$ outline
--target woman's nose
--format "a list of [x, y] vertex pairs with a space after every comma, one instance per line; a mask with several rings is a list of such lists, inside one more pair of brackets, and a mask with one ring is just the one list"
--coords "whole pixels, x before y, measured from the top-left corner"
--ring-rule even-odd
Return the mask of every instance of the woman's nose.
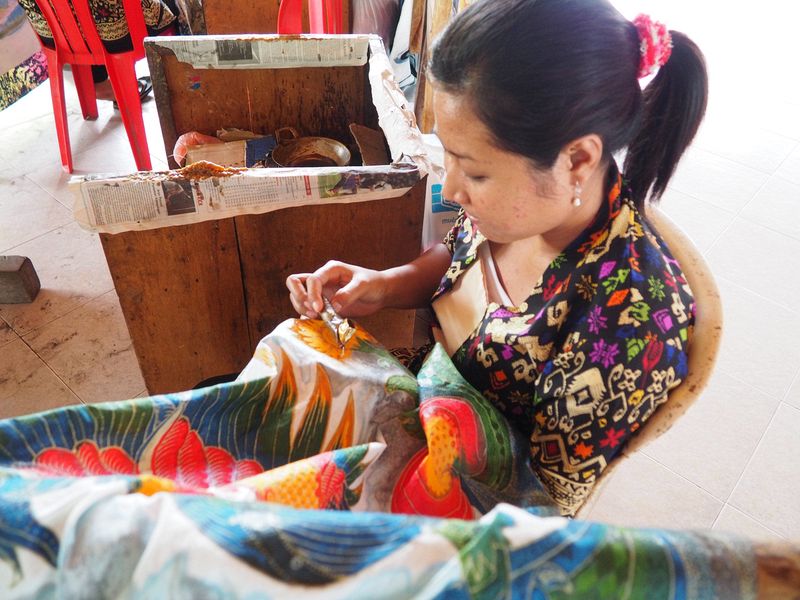
[[462, 189], [459, 183], [459, 179], [455, 173], [451, 171], [447, 171], [442, 186], [442, 192], [444, 199], [455, 202], [459, 204], [463, 204], [464, 196]]

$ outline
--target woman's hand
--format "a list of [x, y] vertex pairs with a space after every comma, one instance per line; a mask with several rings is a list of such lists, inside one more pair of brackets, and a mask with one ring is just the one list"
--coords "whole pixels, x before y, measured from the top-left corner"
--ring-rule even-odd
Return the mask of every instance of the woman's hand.
[[358, 317], [370, 315], [383, 308], [413, 309], [428, 306], [431, 298], [450, 263], [450, 255], [444, 244], [436, 244], [409, 264], [378, 271], [336, 261], [331, 261], [313, 273], [294, 274], [288, 277], [286, 282], [294, 308], [301, 315], [316, 319], [324, 308], [323, 297], [328, 299], [337, 313], [344, 317]]
[[313, 273], [294, 274], [288, 277], [286, 283], [290, 293], [290, 299], [298, 314], [316, 319], [324, 308], [323, 297], [328, 298], [337, 313], [345, 317], [360, 317], [372, 314], [384, 307], [386, 292], [386, 278], [383, 272], [335, 261], [330, 261]]

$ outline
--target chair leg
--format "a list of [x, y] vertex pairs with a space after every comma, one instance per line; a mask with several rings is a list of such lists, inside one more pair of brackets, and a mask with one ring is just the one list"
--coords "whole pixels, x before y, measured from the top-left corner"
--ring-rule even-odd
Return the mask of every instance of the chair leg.
[[50, 80], [50, 87], [57, 135], [62, 165], [63, 169], [68, 173], [72, 173], [73, 169], [64, 92], [63, 75], [63, 65], [58, 59], [55, 51], [45, 52], [48, 65], [48, 73]]
[[72, 64], [72, 71], [74, 80], [84, 119], [89, 120], [97, 119], [98, 113], [95, 91], [95, 87], [93, 79], [90, 65], [78, 65]]
[[111, 83], [134, 156], [138, 170], [151, 170], [152, 168], [142, 114], [134, 62], [130, 56], [120, 55], [116, 56], [106, 54], [106, 63]]
[[326, 26], [325, 33], [334, 34], [342, 34], [342, 11], [341, 0], [325, 0], [325, 22]]

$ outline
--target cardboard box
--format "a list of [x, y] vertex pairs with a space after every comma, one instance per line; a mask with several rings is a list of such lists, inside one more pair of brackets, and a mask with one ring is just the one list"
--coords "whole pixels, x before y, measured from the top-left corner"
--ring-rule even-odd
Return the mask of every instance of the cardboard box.
[[[186, 389], [209, 377], [242, 369], [259, 339], [281, 321], [294, 315], [284, 283], [289, 274], [314, 270], [332, 258], [382, 270], [414, 259], [420, 250], [428, 161], [412, 112], [392, 78], [392, 70], [377, 36], [191, 36], [177, 38], [150, 38], [145, 42], [165, 146], [169, 154], [180, 134], [196, 130], [210, 135], [226, 126], [267, 134], [289, 125], [308, 135], [321, 135], [347, 142], [356, 157], [360, 152], [348, 129], [354, 123], [384, 132], [392, 162], [386, 165], [288, 169], [234, 169], [204, 178], [190, 171], [149, 172], [113, 177], [94, 176], [75, 180], [77, 220], [100, 235], [139, 362], [150, 394]], [[389, 310], [360, 321], [389, 347], [412, 344], [414, 311]]]

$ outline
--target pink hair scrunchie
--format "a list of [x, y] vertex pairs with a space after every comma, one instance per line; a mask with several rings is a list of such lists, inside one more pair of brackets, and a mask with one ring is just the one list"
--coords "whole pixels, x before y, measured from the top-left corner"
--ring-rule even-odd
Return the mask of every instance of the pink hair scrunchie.
[[651, 74], [656, 68], [664, 65], [670, 57], [672, 49], [672, 39], [667, 27], [662, 23], [652, 20], [648, 15], [640, 14], [633, 19], [633, 23], [636, 27], [639, 35], [640, 45], [640, 60], [637, 77], [642, 78]]

